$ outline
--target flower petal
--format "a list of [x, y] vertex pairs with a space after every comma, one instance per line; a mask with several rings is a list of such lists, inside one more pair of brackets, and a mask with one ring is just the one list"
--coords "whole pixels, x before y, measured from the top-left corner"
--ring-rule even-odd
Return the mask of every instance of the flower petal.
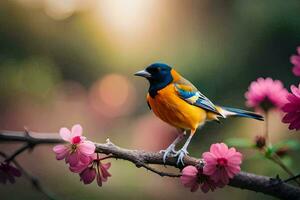
[[203, 174], [208, 175], [210, 175], [214, 174], [217, 169], [216, 165], [214, 165], [206, 164], [203, 168]]
[[217, 164], [217, 158], [213, 153], [209, 152], [204, 152], [202, 155], [202, 156], [206, 163], [213, 164]]
[[191, 192], [196, 192], [198, 190], [199, 186], [198, 182], [197, 184], [196, 182], [191, 188]]
[[61, 160], [67, 157], [69, 153], [69, 148], [65, 145], [56, 145], [53, 149], [53, 150], [56, 154], [56, 158], [57, 160]]
[[[291, 89], [292, 92], [296, 97], [300, 98], [300, 89], [297, 87], [293, 85], [292, 84]], [[299, 68], [300, 68], [300, 67], [299, 66]]]
[[93, 159], [89, 156], [78, 152], [79, 156], [79, 159], [81, 163], [85, 164], [89, 164]]
[[300, 66], [295, 66], [294, 68], [293, 66], [292, 72], [293, 72], [295, 76], [300, 76]]
[[67, 157], [66, 158], [67, 163], [71, 164], [70, 165], [70, 166], [75, 167], [79, 162], [79, 156], [78, 151], [72, 153]]
[[59, 144], [61, 145], [57, 145], [53, 147], [53, 151], [56, 153], [62, 153], [68, 150], [68, 146], [67, 148], [65, 145]]
[[82, 153], [86, 155], [90, 155], [94, 153], [95, 151], [95, 144], [93, 142], [89, 141], [84, 141], [78, 145], [78, 150]]
[[59, 133], [62, 139], [66, 141], [71, 142], [71, 134], [70, 130], [64, 127], [60, 129]]
[[247, 98], [246, 104], [247, 106], [257, 108], [261, 107], [264, 109], [269, 109], [269, 106], [267, 107], [264, 106], [266, 102], [272, 106], [277, 108], [281, 108], [286, 102], [286, 97], [287, 91], [284, 87], [281, 81], [269, 78], [263, 79], [265, 78], [258, 78], [257, 80], [251, 83], [248, 89], [248, 90], [245, 94], [246, 100]]
[[82, 128], [80, 124], [77, 124], [72, 127], [72, 132], [71, 130], [72, 137], [81, 136], [82, 134], [83, 129]]
[[71, 172], [76, 173], [81, 173], [83, 171], [87, 168], [89, 164], [85, 164], [80, 162], [75, 166], [70, 166], [69, 168]]
[[11, 165], [9, 171], [11, 172], [9, 173], [16, 177], [20, 177], [21, 175], [21, 174], [20, 170], [12, 166]]
[[100, 164], [100, 169], [102, 177], [102, 181], [105, 182], [106, 182], [108, 177], [111, 177], [111, 175], [108, 171], [109, 167], [110, 169], [111, 163], [107, 163], [105, 164]]
[[83, 184], [89, 184], [93, 182], [96, 176], [96, 170], [93, 168], [89, 168], [85, 169], [81, 174], [80, 172], [80, 178], [82, 179], [79, 179], [85, 183]]
[[182, 174], [180, 178], [181, 183], [186, 187], [188, 187], [192, 189], [197, 182], [198, 174], [198, 169], [196, 167], [192, 166], [188, 166], [186, 167], [182, 170]]

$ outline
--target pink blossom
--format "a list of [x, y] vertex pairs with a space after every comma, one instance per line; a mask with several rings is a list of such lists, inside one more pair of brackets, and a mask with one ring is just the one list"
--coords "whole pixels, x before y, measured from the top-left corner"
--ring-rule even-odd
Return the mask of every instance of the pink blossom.
[[235, 148], [232, 148], [228, 149], [227, 145], [223, 143], [215, 143], [217, 144], [212, 144], [210, 148], [210, 152], [205, 152], [202, 156], [205, 162], [205, 164], [203, 169], [203, 173], [211, 178], [214, 182], [226, 185], [229, 183], [229, 179], [233, 178], [236, 174], [240, 172], [240, 165], [242, 161], [242, 154], [238, 152], [237, 152]]
[[71, 130], [71, 132], [69, 129], [65, 128], [61, 128], [59, 133], [62, 139], [69, 143], [70, 144], [66, 144], [56, 145], [53, 149], [53, 150], [56, 154], [57, 161], [58, 160], [60, 160], [65, 159], [66, 163], [69, 163], [71, 167], [74, 167], [81, 164], [88, 164], [90, 161], [90, 157], [95, 151], [95, 146], [93, 142], [86, 140], [86, 138], [82, 136], [82, 127], [79, 125], [74, 125]]
[[8, 181], [11, 183], [15, 183], [15, 177], [19, 177], [21, 176], [21, 172], [16, 168], [8, 163], [1, 163], [0, 166], [0, 183], [5, 184], [6, 184], [7, 180]]
[[78, 162], [77, 165], [73, 166], [69, 166], [70, 171], [74, 173], [80, 173], [87, 168], [87, 167], [93, 160], [92, 156], [91, 158], [90, 156], [90, 161], [87, 163]]
[[84, 184], [89, 184], [93, 182], [96, 176], [96, 172], [97, 173], [95, 168], [92, 166], [90, 167], [88, 167], [81, 172], [80, 175], [80, 180], [83, 181]]
[[300, 130], [300, 83], [298, 87], [298, 89], [296, 86], [292, 85], [291, 88], [292, 93], [288, 94], [287, 98], [289, 102], [285, 105], [284, 105], [282, 109], [287, 114], [283, 117], [282, 122], [285, 123], [289, 123], [289, 129], [291, 130], [295, 129], [296, 130]]
[[265, 110], [269, 110], [268, 109], [273, 107], [277, 108], [281, 108], [287, 101], [286, 99], [286, 95], [288, 94], [287, 90], [285, 89], [281, 81], [269, 78], [263, 79], [265, 78], [258, 78], [257, 81], [253, 81], [250, 85], [247, 92], [246, 91], [245, 96], [247, 100], [246, 105], [250, 107], [256, 108], [261, 108]]
[[88, 184], [92, 183], [95, 179], [96, 178], [98, 186], [100, 186], [101, 187], [103, 182], [106, 182], [111, 175], [108, 171], [111, 165], [111, 163], [104, 163], [106, 164], [101, 163], [101, 160], [104, 158], [100, 159], [97, 155], [96, 158], [92, 160], [91, 160], [90, 164], [83, 169], [80, 173], [80, 180], [83, 181], [84, 184]]
[[198, 169], [196, 167], [192, 166], [187, 166], [182, 170], [182, 174], [180, 178], [182, 184], [186, 187], [191, 188], [191, 192], [193, 192], [197, 191], [199, 187], [198, 176]]
[[216, 183], [208, 176], [203, 174], [203, 169], [201, 168], [197, 169], [196, 167], [192, 166], [187, 166], [182, 170], [182, 174], [180, 178], [181, 182], [185, 187], [190, 188], [191, 192], [196, 192], [201, 184], [201, 190], [205, 193], [206, 193], [210, 190], [213, 191], [218, 187], [222, 187], [222, 185]]
[[297, 49], [297, 51], [298, 55], [293, 55], [290, 57], [290, 61], [294, 66], [292, 70], [295, 76], [300, 76], [300, 45]]

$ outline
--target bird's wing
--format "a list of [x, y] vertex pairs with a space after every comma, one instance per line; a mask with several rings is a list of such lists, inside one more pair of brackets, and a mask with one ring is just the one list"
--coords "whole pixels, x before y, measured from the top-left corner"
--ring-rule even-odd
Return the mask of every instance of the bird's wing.
[[200, 107], [204, 109], [220, 115], [221, 115], [214, 104], [195, 87], [195, 86], [185, 79], [181, 78], [181, 80], [175, 83], [174, 82], [175, 88], [175, 89], [180, 98], [184, 100], [188, 103], [195, 106]]

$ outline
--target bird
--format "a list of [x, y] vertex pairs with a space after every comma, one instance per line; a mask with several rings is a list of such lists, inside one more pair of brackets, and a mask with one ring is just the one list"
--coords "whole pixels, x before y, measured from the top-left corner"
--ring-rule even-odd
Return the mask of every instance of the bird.
[[[135, 73], [134, 75], [146, 78], [150, 84], [147, 95], [147, 104], [157, 117], [177, 129], [179, 133], [175, 140], [164, 150], [159, 151], [163, 154], [163, 162], [166, 163], [166, 159], [170, 156], [177, 157], [177, 165], [182, 164], [184, 167], [184, 157], [189, 154], [187, 149], [197, 129], [200, 129], [206, 122], [211, 121], [219, 122], [219, 118], [226, 118], [230, 116], [243, 117], [264, 121], [263, 117], [259, 114], [241, 109], [219, 106], [216, 105], [199, 91], [194, 85], [178, 73], [177, 71], [167, 64], [161, 63], [153, 63], [144, 69]], [[176, 146], [189, 132], [189, 136], [180, 150], [176, 151]]]

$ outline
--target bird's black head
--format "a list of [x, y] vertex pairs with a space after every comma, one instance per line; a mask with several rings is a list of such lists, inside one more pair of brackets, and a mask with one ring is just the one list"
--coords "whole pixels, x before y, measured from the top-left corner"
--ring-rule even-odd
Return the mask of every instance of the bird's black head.
[[162, 63], [154, 63], [149, 66], [144, 70], [139, 71], [134, 74], [134, 75], [143, 77], [147, 79], [150, 83], [149, 94], [150, 92], [151, 97], [154, 97], [160, 89], [162, 89], [167, 86], [167, 85], [173, 81], [173, 78], [171, 72], [172, 68], [166, 64]]

